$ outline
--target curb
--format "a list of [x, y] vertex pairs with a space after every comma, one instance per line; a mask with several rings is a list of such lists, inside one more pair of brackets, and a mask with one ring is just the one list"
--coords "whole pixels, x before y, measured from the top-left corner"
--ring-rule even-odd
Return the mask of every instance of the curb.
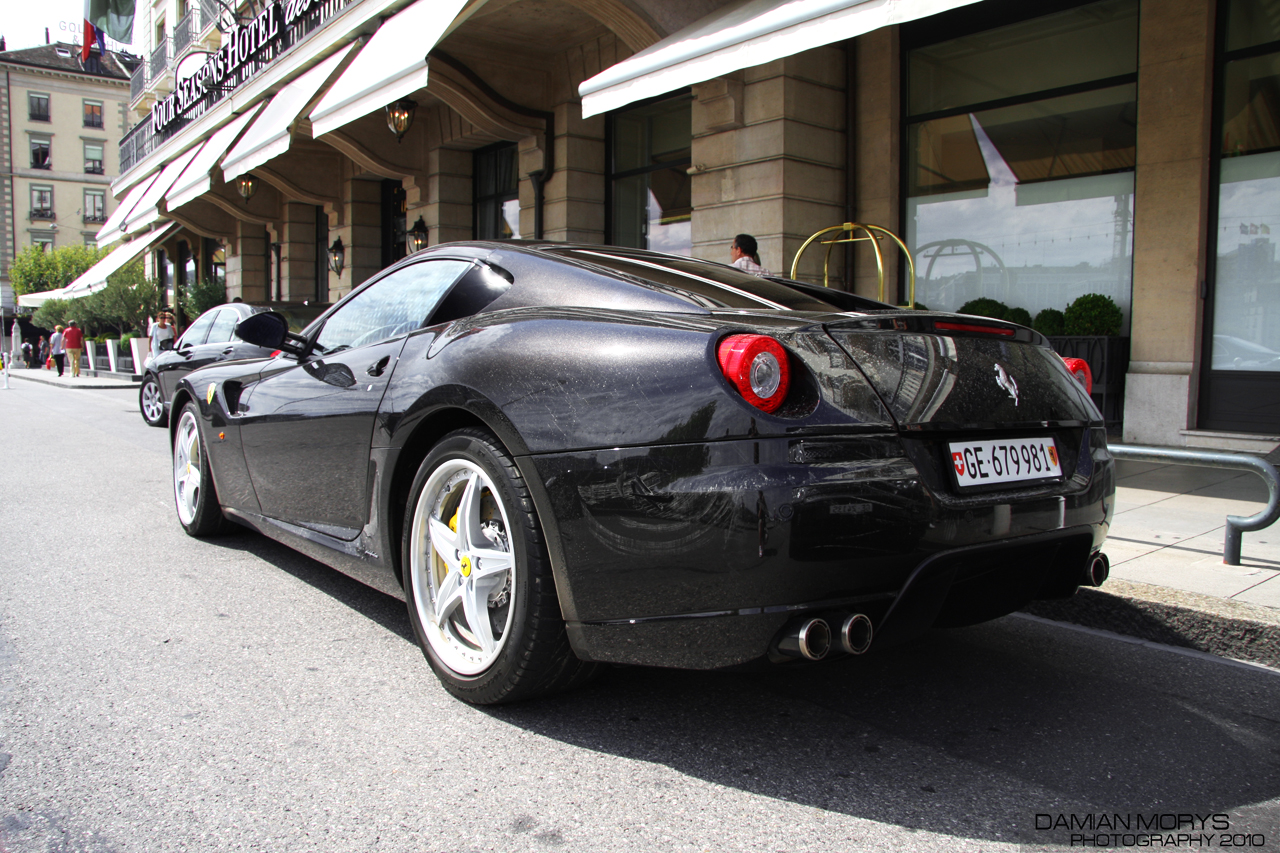
[[1081, 588], [1071, 599], [1033, 602], [1021, 611], [1050, 620], [1071, 623], [1172, 646], [1193, 649], [1223, 657], [1280, 668], [1280, 610], [1185, 591], [1111, 578], [1103, 589]]
[[54, 373], [48, 376], [37, 375], [42, 371], [36, 370], [29, 371], [11, 371], [9, 375], [13, 379], [18, 379], [57, 387], [87, 390], [100, 390], [137, 389], [141, 383], [126, 379], [119, 379], [112, 377], [89, 377], [83, 376], [79, 379], [61, 378]]

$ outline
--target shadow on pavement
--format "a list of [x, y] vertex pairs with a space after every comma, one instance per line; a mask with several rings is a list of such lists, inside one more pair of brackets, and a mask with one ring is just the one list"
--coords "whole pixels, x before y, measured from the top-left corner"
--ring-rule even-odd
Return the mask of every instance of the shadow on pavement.
[[[1265, 832], [1270, 840], [1280, 828], [1280, 778], [1280, 676], [1176, 655], [1010, 616], [987, 625], [930, 634], [915, 644], [814, 666], [762, 672], [696, 672], [615, 666], [583, 689], [545, 700], [481, 709], [496, 719], [565, 744], [639, 762], [661, 765], [693, 778], [760, 796], [907, 828], [987, 841], [1067, 844], [1066, 835], [1036, 831], [1036, 814], [1228, 813], [1235, 831]], [[413, 641], [403, 603], [256, 533], [245, 532], [208, 541], [254, 555], [357, 611], [408, 642]], [[697, 809], [697, 802], [681, 802], [672, 808]]]

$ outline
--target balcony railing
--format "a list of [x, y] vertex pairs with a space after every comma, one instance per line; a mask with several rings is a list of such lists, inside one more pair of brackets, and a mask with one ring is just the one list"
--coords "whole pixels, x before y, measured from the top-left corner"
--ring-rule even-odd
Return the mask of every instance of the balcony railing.
[[120, 144], [121, 174], [125, 174], [154, 150], [156, 143], [152, 122], [149, 117], [145, 117], [126, 134]]
[[105, 214], [101, 213], [86, 213], [83, 217], [83, 222], [86, 224], [98, 224], [105, 223], [107, 218]]
[[186, 14], [175, 26], [173, 34], [173, 44], [175, 58], [193, 41], [193, 26], [196, 22], [192, 20], [197, 11], [193, 9]]
[[151, 55], [150, 60], [150, 77], [153, 80], [161, 76], [165, 71], [167, 67], [169, 58], [169, 41], [166, 37], [156, 46]]
[[51, 170], [51, 160], [47, 157], [40, 159], [33, 158], [31, 165], [31, 169], [46, 170]]
[[130, 83], [130, 101], [135, 101], [141, 96], [145, 89], [148, 78], [147, 75], [147, 63], [140, 63], [136, 69], [132, 72]]
[[30, 211], [30, 220], [56, 220], [56, 215], [53, 209], [49, 208], [35, 208]]
[[42, 111], [29, 111], [29, 121], [51, 122], [50, 113], [46, 110]]
[[216, 0], [200, 0], [199, 8], [200, 18], [200, 22], [197, 32], [202, 32], [207, 28], [216, 23], [220, 14], [220, 8]]
[[85, 114], [83, 126], [87, 128], [98, 128], [100, 129], [104, 127], [102, 115], [97, 113], [88, 113], [90, 114]]
[[85, 174], [91, 174], [100, 175], [104, 174], [104, 170], [103, 161], [99, 160], [86, 160], [85, 163], [84, 170]]

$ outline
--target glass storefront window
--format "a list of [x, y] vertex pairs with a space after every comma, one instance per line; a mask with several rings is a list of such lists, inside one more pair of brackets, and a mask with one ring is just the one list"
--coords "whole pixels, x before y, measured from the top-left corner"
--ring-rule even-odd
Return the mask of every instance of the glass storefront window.
[[520, 239], [518, 168], [517, 146], [513, 143], [503, 143], [475, 152], [473, 174], [475, 206], [475, 239]]
[[612, 143], [610, 173], [612, 198], [610, 242], [615, 245], [651, 249], [673, 254], [690, 255], [692, 250], [691, 213], [691, 185], [687, 170], [691, 160], [691, 96], [684, 95], [615, 113], [609, 118]]
[[1211, 369], [1217, 371], [1257, 371], [1280, 372], [1280, 265], [1277, 261], [1273, 229], [1280, 229], [1280, 53], [1227, 62], [1223, 72], [1221, 145], [1223, 154], [1219, 174]]
[[[1136, 81], [1136, 52], [1136, 1], [1107, 0], [1087, 6], [909, 52], [908, 102], [921, 113], [907, 120], [906, 240], [917, 260], [917, 300], [932, 309], [955, 311], [973, 298], [993, 298], [1034, 315], [1046, 308], [1064, 310], [1077, 296], [1097, 292], [1113, 297], [1128, 319], [1132, 276], [1132, 231], [1136, 126]], [[1051, 67], [1024, 59], [1052, 55]], [[1080, 90], [1057, 94], [1066, 85]]]

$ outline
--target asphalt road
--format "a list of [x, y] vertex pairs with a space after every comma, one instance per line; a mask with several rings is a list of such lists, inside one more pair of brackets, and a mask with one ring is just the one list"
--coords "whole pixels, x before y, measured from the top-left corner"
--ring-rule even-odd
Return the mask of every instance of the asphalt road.
[[131, 392], [66, 390], [14, 380], [0, 403], [0, 851], [688, 851], [1017, 850], [1071, 844], [1069, 831], [1036, 828], [1059, 819], [1096, 822], [1088, 835], [1109, 834], [1112, 816], [1225, 815], [1158, 834], [1160, 849], [1202, 849], [1175, 836], [1203, 834], [1280, 852], [1280, 673], [1018, 617], [934, 635], [906, 648], [792, 672], [727, 675], [617, 667], [583, 690], [548, 701], [481, 711], [453, 700], [438, 686], [411, 637], [404, 605], [253, 533], [200, 542], [184, 535], [173, 514], [166, 433], [143, 425]]

